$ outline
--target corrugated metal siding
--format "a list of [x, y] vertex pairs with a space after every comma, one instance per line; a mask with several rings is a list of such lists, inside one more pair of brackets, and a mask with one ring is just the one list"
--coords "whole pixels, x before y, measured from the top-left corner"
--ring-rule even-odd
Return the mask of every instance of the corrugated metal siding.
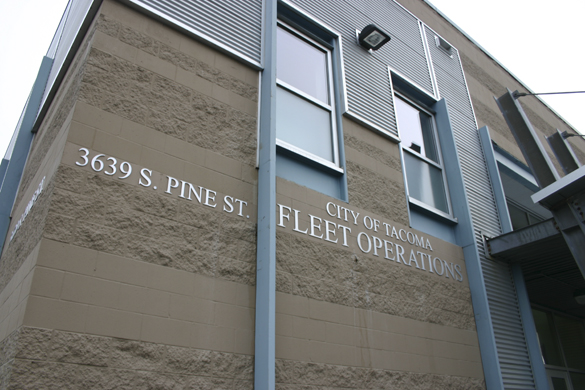
[[[392, 41], [381, 50], [373, 53], [375, 57], [384, 63], [399, 71], [432, 95], [433, 90], [424, 48], [423, 40], [420, 33], [418, 19], [398, 4], [392, 1], [384, 0], [351, 0], [350, 3], [360, 12], [367, 16], [369, 23], [373, 23], [391, 35]], [[362, 29], [365, 25], [354, 26], [358, 29]]]
[[[299, 8], [340, 33], [343, 41], [343, 57], [346, 80], [348, 111], [364, 119], [382, 129], [397, 136], [388, 71], [388, 66], [393, 67], [431, 94], [433, 94], [431, 79], [417, 19], [394, 2], [386, 0], [351, 0], [341, 1], [323, 0], [319, 1], [305, 0], [291, 0], [290, 2]], [[356, 44], [356, 29], [360, 30], [371, 22], [392, 35], [392, 41], [377, 52], [369, 53]]]
[[43, 107], [60, 73], [62, 68], [71, 52], [72, 45], [77, 37], [81, 27], [94, 1], [95, 0], [78, 0], [74, 1], [70, 1], [63, 16], [47, 53], [47, 57], [53, 58], [53, 64], [48, 78], [46, 87], [39, 107], [39, 111]]
[[172, 0], [128, 0], [133, 3], [153, 11], [163, 18], [183, 27], [204, 38], [210, 38], [229, 50], [247, 60], [259, 65], [261, 61], [262, 6], [262, 0], [218, 0], [196, 1]]
[[[344, 60], [347, 94], [348, 111], [357, 115], [367, 120], [377, 126], [397, 136], [398, 136], [396, 123], [394, 115], [393, 103], [387, 66], [380, 62], [375, 61], [371, 61], [370, 54], [356, 45], [354, 40], [346, 43], [344, 42]], [[367, 68], [368, 77], [363, 73], [356, 71], [361, 68]]]
[[447, 99], [452, 126], [460, 160], [474, 226], [475, 239], [479, 252], [495, 337], [497, 351], [505, 389], [533, 389], [534, 385], [531, 367], [520, 314], [517, 297], [510, 266], [505, 263], [500, 263], [488, 258], [485, 252], [482, 235], [495, 236], [501, 233], [500, 223], [489, 176], [484, 159], [476, 124], [457, 50], [453, 48], [450, 55], [435, 45], [435, 32], [424, 26], [440, 95]]

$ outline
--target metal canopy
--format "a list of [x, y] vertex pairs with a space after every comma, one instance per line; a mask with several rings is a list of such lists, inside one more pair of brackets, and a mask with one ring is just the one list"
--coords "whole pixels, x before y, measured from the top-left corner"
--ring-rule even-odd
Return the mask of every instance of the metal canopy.
[[563, 155], [561, 163], [568, 174], [560, 178], [521, 105], [509, 89], [509, 91], [496, 100], [535, 178], [542, 189], [532, 196], [532, 200], [550, 210], [554, 219], [538, 225], [507, 234], [490, 241], [492, 255], [521, 263], [522, 270], [525, 277], [528, 293], [532, 302], [585, 317], [585, 307], [579, 307], [573, 298], [574, 290], [585, 287], [583, 280], [585, 273], [585, 216], [583, 209], [585, 202], [585, 169], [576, 159], [569, 145], [552, 142], [555, 153]]
[[578, 317], [585, 318], [585, 306], [577, 304], [573, 297], [575, 290], [585, 288], [585, 281], [562, 235], [558, 229], [554, 220], [550, 219], [534, 225], [490, 239], [487, 245], [491, 256], [496, 259], [520, 264], [525, 279], [527, 291], [531, 302], [548, 308], [561, 311]]

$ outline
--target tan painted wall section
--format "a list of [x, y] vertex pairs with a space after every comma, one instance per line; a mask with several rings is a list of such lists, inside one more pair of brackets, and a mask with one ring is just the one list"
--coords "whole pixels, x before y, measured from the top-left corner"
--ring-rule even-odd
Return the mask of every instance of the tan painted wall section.
[[397, 371], [450, 375], [483, 379], [483, 374], [476, 332], [380, 313], [375, 311], [348, 307], [288, 294], [277, 293], [277, 301], [276, 334], [277, 358], [338, 365], [361, 367]]
[[[55, 191], [22, 325], [83, 334], [121, 338], [153, 343], [251, 355], [254, 343], [256, 179], [255, 158], [258, 73], [116, 2], [105, 1], [102, 8], [55, 184]], [[180, 187], [165, 195], [170, 176], [215, 191], [215, 208], [180, 198]], [[223, 200], [226, 195], [248, 202], [242, 216], [225, 210]], [[87, 148], [90, 160], [99, 153], [106, 166], [97, 173], [89, 163], [83, 167], [81, 148]], [[152, 184], [147, 188], [140, 184], [142, 167], [152, 170]], [[128, 178], [119, 180], [122, 161], [131, 164], [133, 171]], [[104, 173], [113, 160], [107, 161], [108, 156], [116, 159], [117, 173], [111, 176]]]
[[42, 242], [23, 325], [44, 328], [137, 340], [156, 343], [245, 354], [253, 354], [253, 334], [255, 291], [253, 287], [178, 270], [44, 239]]

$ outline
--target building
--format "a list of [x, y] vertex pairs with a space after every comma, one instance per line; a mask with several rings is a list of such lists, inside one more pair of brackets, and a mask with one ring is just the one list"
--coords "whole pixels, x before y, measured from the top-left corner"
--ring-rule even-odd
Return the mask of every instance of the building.
[[[434, 389], [577, 389], [585, 387], [584, 291], [583, 201], [585, 145], [578, 137], [562, 137], [575, 131], [536, 97], [524, 85], [427, 2], [418, 0], [356, 2], [337, 0], [191, 2], [178, 0], [72, 0], [45, 58], [1, 170], [0, 225], [5, 235], [0, 263], [1, 387], [9, 389], [70, 388], [374, 389], [385, 388]], [[377, 50], [367, 50], [359, 40], [380, 43], [368, 33], [373, 24], [392, 39]]]

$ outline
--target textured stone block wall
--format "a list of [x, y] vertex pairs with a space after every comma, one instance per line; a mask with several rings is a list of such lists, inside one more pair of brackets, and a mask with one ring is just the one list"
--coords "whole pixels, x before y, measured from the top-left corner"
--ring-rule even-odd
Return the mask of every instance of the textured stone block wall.
[[[61, 135], [46, 138], [35, 147], [48, 149], [60, 145], [53, 164], [55, 172], [36, 206], [43, 211], [41, 224], [31, 213], [28, 217], [38, 231], [37, 254], [29, 270], [30, 292], [24, 296], [25, 308], [20, 315], [22, 326], [12, 337], [18, 341], [4, 358], [4, 388], [215, 388], [240, 389], [252, 387], [255, 287], [256, 193], [257, 176], [255, 167], [258, 72], [253, 70], [115, 1], [104, 1], [84, 61], [68, 106], [69, 114]], [[27, 239], [32, 235], [22, 226], [20, 234]]]
[[251, 356], [241, 355], [236, 358], [228, 353], [198, 350], [162, 344], [52, 330], [23, 327], [6, 345], [15, 358], [9, 384], [3, 384], [3, 389], [176, 389], [192, 388], [201, 389], [249, 389], [252, 378]]
[[[436, 388], [473, 389], [485, 388], [469, 288], [461, 248], [410, 229], [398, 145], [344, 118], [343, 127], [346, 153], [349, 202], [345, 203], [281, 179], [277, 180], [277, 203], [292, 208], [281, 210], [289, 219], [277, 216], [277, 234], [277, 309], [276, 327], [277, 380], [279, 389], [382, 388], [432, 389]], [[389, 240], [382, 222], [431, 240], [432, 250], [426, 249], [429, 254], [462, 267], [463, 281], [431, 273], [421, 267], [385, 258], [383, 250], [376, 254], [360, 249], [357, 243], [360, 232]], [[327, 208], [330, 202], [360, 215], [354, 220], [350, 211], [348, 218]], [[378, 233], [365, 227], [364, 216], [381, 221]], [[410, 249], [421, 251], [421, 247], [397, 240], [404, 248], [407, 263]], [[352, 230], [344, 237], [342, 230], [332, 223], [344, 225]]]
[[62, 155], [85, 65], [95, 27], [91, 27], [74, 58], [62, 82], [60, 90], [56, 94], [33, 140], [27, 163], [24, 170], [12, 213], [12, 219], [4, 245], [0, 265], [0, 341], [11, 335], [22, 324], [26, 303], [26, 298], [29, 292], [32, 278], [32, 273], [50, 206], [54, 187], [55, 174]]

